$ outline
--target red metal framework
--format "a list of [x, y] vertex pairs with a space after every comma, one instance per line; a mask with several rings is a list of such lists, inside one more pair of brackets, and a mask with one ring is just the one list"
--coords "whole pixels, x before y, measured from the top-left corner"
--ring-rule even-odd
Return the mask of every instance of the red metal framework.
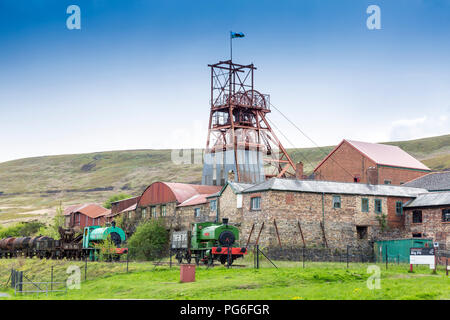
[[238, 150], [253, 150], [263, 155], [263, 174], [266, 179], [272, 177], [284, 177], [295, 176], [295, 165], [278, 139], [267, 121], [266, 116], [270, 111], [270, 96], [261, 93], [254, 89], [254, 65], [241, 65], [228, 60], [207, 66], [211, 67], [211, 105], [206, 150], [206, 154], [211, 154], [234, 150], [234, 165], [237, 181], [242, 182], [255, 183], [250, 175], [243, 168], [249, 168], [242, 163], [244, 156]]

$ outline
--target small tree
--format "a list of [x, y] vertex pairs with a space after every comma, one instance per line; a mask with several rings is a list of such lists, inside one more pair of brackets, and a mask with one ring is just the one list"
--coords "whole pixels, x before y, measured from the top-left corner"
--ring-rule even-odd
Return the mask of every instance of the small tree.
[[133, 196], [124, 193], [120, 193], [112, 196], [103, 204], [104, 207], [108, 209], [111, 209], [111, 203], [122, 200], [127, 199], [132, 197]]
[[129, 238], [128, 245], [130, 252], [130, 256], [134, 258], [148, 260], [152, 260], [164, 256], [167, 252], [169, 241], [169, 233], [166, 229], [163, 222], [158, 219], [151, 219], [139, 225], [138, 226], [135, 233]]
[[383, 232], [389, 230], [389, 228], [387, 224], [387, 217], [384, 213], [380, 215], [375, 216], [378, 221], [380, 226], [381, 232]]

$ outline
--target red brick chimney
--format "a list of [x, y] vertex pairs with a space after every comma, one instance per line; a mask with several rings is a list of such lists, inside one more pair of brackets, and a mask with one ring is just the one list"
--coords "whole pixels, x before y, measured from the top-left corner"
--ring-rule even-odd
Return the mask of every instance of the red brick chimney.
[[296, 164], [296, 171], [295, 176], [296, 174], [296, 179], [303, 179], [304, 175], [303, 174], [303, 164], [304, 163], [300, 162]]
[[369, 167], [367, 170], [367, 183], [372, 184], [378, 184], [378, 172], [376, 167]]

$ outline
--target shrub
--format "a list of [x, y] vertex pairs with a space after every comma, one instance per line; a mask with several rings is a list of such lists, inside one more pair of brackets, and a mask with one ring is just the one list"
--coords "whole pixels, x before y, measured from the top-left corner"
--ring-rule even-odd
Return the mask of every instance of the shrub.
[[121, 194], [117, 194], [110, 197], [103, 205], [106, 209], [111, 209], [111, 203], [122, 200], [127, 199], [132, 197], [133, 196], [123, 193], [119, 193]]
[[152, 219], [146, 221], [138, 226], [135, 233], [129, 238], [128, 245], [130, 252], [130, 257], [138, 259], [151, 260], [162, 257], [167, 253], [169, 240], [169, 233], [166, 229], [162, 221], [158, 219]]
[[43, 227], [46, 225], [42, 223], [37, 221], [32, 221], [30, 222], [22, 222], [9, 227], [7, 227], [0, 229], [0, 239], [3, 238], [10, 237], [8, 236], [15, 237], [21, 237], [32, 236], [36, 234]]

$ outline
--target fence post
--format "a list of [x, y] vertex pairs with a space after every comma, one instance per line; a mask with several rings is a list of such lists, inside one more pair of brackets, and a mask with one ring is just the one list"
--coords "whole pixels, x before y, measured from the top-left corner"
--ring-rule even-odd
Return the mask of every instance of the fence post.
[[172, 268], [172, 251], [173, 250], [169, 249], [169, 267]]
[[303, 247], [302, 250], [302, 258], [303, 268], [305, 268], [305, 247]]
[[85, 258], [85, 282], [87, 279], [87, 255]]
[[129, 271], [129, 255], [127, 251], [126, 260], [126, 268], [128, 274]]
[[51, 291], [53, 291], [53, 271], [54, 267], [52, 265], [51, 270]]
[[446, 260], [446, 276], [448, 276], [448, 270], [449, 272], [448, 263], [448, 257]]
[[397, 259], [398, 257], [397, 261], [398, 266], [399, 264], [399, 253]]
[[349, 245], [347, 245], [346, 256], [347, 270], [349, 267]]
[[256, 261], [257, 269], [259, 269], [259, 245], [256, 245]]
[[385, 246], [385, 250], [386, 248], [385, 253], [386, 267], [386, 271], [388, 268], [388, 248], [389, 247]]

